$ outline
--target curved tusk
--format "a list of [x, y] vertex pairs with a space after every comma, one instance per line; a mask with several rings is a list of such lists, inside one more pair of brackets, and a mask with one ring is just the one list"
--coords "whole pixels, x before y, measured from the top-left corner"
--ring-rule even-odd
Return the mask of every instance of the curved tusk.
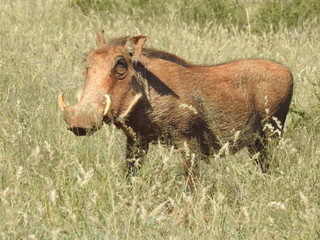
[[58, 99], [59, 105], [62, 111], [64, 111], [67, 106], [67, 105], [64, 101], [64, 94], [62, 91], [59, 95]]
[[107, 94], [105, 95], [106, 99], [106, 106], [104, 110], [103, 114], [105, 117], [108, 113], [111, 105], [111, 99], [109, 94]]
[[124, 119], [125, 118], [130, 114], [134, 107], [138, 102], [139, 100], [142, 96], [142, 94], [140, 93], [136, 95], [135, 95], [134, 99], [132, 101], [126, 111], [119, 116], [120, 119]]

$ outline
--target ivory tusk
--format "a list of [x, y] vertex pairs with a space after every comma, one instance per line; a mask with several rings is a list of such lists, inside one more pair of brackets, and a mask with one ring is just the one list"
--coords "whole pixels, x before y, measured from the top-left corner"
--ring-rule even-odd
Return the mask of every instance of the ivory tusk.
[[64, 94], [62, 91], [59, 95], [58, 99], [59, 105], [62, 111], [64, 111], [67, 106], [67, 105], [64, 101]]
[[109, 94], [107, 94], [105, 95], [106, 101], [106, 106], [104, 110], [103, 114], [105, 117], [108, 113], [111, 105], [111, 99]]
[[119, 116], [120, 119], [123, 119], [129, 115], [133, 108], [138, 102], [139, 100], [142, 96], [142, 94], [141, 93], [137, 93], [139, 94], [135, 95], [134, 99], [132, 101], [126, 111]]

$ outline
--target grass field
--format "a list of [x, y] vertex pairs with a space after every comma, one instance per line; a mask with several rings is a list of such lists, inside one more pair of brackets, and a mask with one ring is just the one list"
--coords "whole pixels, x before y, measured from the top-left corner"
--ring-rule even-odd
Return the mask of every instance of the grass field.
[[[139, 18], [139, 11], [133, 13], [135, 17], [125, 14], [102, 13], [90, 12], [86, 14], [64, 1], [52, 0], [0, 0], [0, 220], [0, 239], [199, 239], [320, 239], [320, 27], [310, 22], [288, 30], [284, 25], [279, 27], [280, 31], [257, 34], [251, 32], [250, 13], [254, 11], [248, 1], [247, 18], [245, 31], [213, 22], [208, 26], [183, 21], [177, 18], [174, 7], [163, 22], [155, 17]], [[218, 63], [241, 58], [264, 58], [282, 63], [292, 70], [295, 82], [294, 94], [284, 137], [277, 147], [270, 149], [272, 160], [269, 174], [261, 174], [245, 150], [222, 158], [210, 158], [210, 164], [201, 163], [201, 181], [194, 194], [188, 190], [183, 173], [180, 153], [160, 145], [153, 145], [141, 170], [130, 187], [125, 178], [125, 136], [112, 126], [106, 126], [90, 137], [78, 137], [67, 131], [57, 103], [58, 92], [65, 91], [68, 103], [75, 104], [77, 90], [85, 85], [82, 75], [85, 55], [95, 48], [95, 34], [98, 29], [104, 29], [108, 38], [126, 35], [144, 34], [148, 36], [147, 45], [174, 53], [194, 63]], [[179, 6], [181, 0], [174, 3]]]

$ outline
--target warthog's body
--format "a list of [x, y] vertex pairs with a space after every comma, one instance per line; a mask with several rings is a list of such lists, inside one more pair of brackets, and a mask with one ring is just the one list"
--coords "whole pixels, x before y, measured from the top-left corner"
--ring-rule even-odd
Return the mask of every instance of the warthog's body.
[[[235, 152], [244, 147], [248, 146], [251, 153], [261, 151], [260, 163], [263, 168], [267, 167], [265, 160], [263, 124], [269, 119], [274, 128], [282, 132], [292, 95], [293, 86], [292, 75], [286, 67], [270, 61], [246, 59], [213, 66], [205, 66], [193, 65], [174, 55], [168, 53], [142, 48], [146, 39], [143, 35], [131, 38], [120, 38], [106, 43], [101, 31], [97, 37], [98, 50], [88, 55], [87, 83], [80, 102], [74, 106], [66, 106], [60, 98], [65, 119], [71, 130], [80, 136], [90, 130], [99, 128], [104, 121], [111, 121], [119, 128], [123, 130], [127, 137], [127, 158], [134, 159], [142, 157], [147, 151], [149, 142], [165, 139], [177, 146], [181, 143], [186, 143], [192, 152], [207, 156], [219, 150], [223, 144], [229, 142], [229, 151]], [[187, 156], [185, 164], [189, 179], [190, 186], [193, 187], [192, 171], [189, 171], [192, 164], [197, 165], [198, 156], [193, 163]], [[106, 93], [108, 102], [105, 110], [106, 104], [105, 99]], [[130, 162], [129, 167], [134, 167]]]

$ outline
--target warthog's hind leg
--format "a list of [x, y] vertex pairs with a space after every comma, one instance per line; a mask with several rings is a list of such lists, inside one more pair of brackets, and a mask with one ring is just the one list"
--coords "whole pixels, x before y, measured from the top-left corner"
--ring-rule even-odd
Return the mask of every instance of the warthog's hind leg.
[[259, 137], [258, 137], [253, 144], [248, 147], [248, 150], [251, 157], [252, 157], [256, 154], [259, 154], [255, 160], [256, 164], [260, 166], [262, 172], [265, 173], [268, 171], [269, 167], [268, 157], [267, 150], [267, 141], [264, 135]]

